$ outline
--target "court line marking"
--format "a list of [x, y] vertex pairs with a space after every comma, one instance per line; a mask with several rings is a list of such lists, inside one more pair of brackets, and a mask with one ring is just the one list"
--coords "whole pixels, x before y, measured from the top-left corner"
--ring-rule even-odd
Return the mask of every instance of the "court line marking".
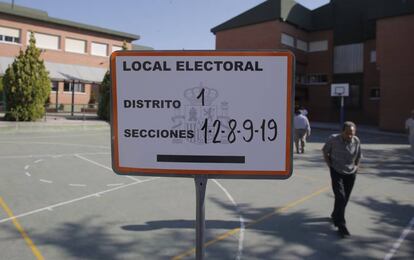
[[152, 181], [159, 178], [160, 177], [153, 177], [155, 178], [150, 178], [145, 180], [141, 180], [133, 182], [120, 186], [105, 190], [74, 199], [67, 201], [58, 203], [31, 211], [17, 215], [12, 216], [0, 220], [0, 223], [2, 223], [19, 218], [35, 214], [44, 211], [48, 210], [49, 211], [53, 210], [55, 208], [70, 204], [76, 202], [90, 198], [95, 197], [99, 197], [104, 194], [107, 193], [121, 189], [134, 185], [147, 182]]
[[69, 186], [76, 187], [85, 187], [88, 185], [84, 184], [69, 184]]
[[0, 156], [0, 159], [15, 159], [34, 158], [39, 158], [46, 157], [57, 158], [65, 156], [74, 156], [75, 154], [86, 155], [106, 155], [111, 154], [108, 152], [96, 152], [92, 153], [79, 153], [61, 154], [46, 154], [28, 155], [14, 155]]
[[27, 137], [13, 138], [9, 138], [5, 139], [0, 137], [0, 141], [17, 141], [26, 140], [41, 139], [45, 139], [58, 138], [60, 139], [65, 138], [79, 137], [88, 136], [92, 136], [90, 135], [96, 136], [96, 133], [90, 133], [88, 134], [70, 135], [52, 136], [41, 136]]
[[[112, 168], [111, 168], [107, 166], [92, 160], [82, 156], [80, 154], [76, 154], [74, 155], [78, 158], [86, 161], [93, 164], [108, 170], [114, 173]], [[131, 176], [122, 176], [130, 179], [131, 179], [135, 181], [140, 181], [139, 179]]]
[[[69, 186], [76, 187], [87, 187], [87, 185], [85, 184], [68, 184]], [[48, 183], [50, 184], [54, 182], [52, 180], [40, 179], [39, 180], [41, 182]], [[45, 160], [43, 159], [39, 159], [33, 162], [36, 163], [34, 164], [41, 162]], [[29, 177], [31, 177], [31, 174], [29, 172], [25, 172], [25, 174]], [[30, 165], [26, 165], [25, 169], [30, 167]]]
[[388, 253], [384, 258], [384, 260], [388, 260], [392, 259], [392, 258], [399, 248], [405, 239], [406, 237], [411, 231], [414, 225], [414, 218], [413, 216], [411, 220], [409, 223], [402, 232], [400, 236], [397, 241], [393, 244], [393, 246]]
[[238, 244], [238, 250], [236, 258], [238, 260], [240, 260], [242, 256], [243, 248], [244, 236], [245, 226], [245, 222], [237, 203], [236, 202], [231, 195], [217, 180], [213, 179], [211, 180], [217, 184], [223, 191], [232, 203], [236, 209], [238, 216], [239, 214], [240, 228]]
[[[73, 154], [49, 155], [49, 154], [42, 156], [45, 157], [49, 157], [56, 158], [64, 156], [74, 156], [78, 158], [86, 161], [98, 166], [106, 169], [112, 172], [114, 171], [109, 167], [87, 158], [81, 155], [99, 155], [104, 154], [106, 155], [111, 153], [75, 153]], [[69, 186], [84, 187], [88, 186], [85, 184], [69, 184]], [[123, 183], [114, 183], [116, 184], [111, 184], [105, 185], [109, 187], [114, 186], [119, 186], [125, 184]], [[139, 179], [131, 176], [122, 176], [128, 178], [134, 181], [139, 181]], [[42, 179], [40, 179], [41, 182], [48, 183], [53, 183], [53, 181]], [[43, 159], [39, 159], [35, 161], [34, 162], [34, 163], [38, 163], [44, 161]], [[27, 165], [23, 168], [26, 170], [30, 168], [30, 165]], [[31, 177], [31, 175], [28, 171], [24, 173], [29, 177]], [[26, 156], [29, 158], [33, 158], [35, 156], [31, 155]], [[19, 158], [21, 158], [20, 155]]]
[[15, 227], [19, 232], [31, 250], [37, 260], [43, 260], [44, 258], [33, 242], [22, 227], [16, 218], [11, 210], [5, 202], [1, 196], [0, 197], [0, 204], [3, 209], [7, 214], [9, 218], [13, 218], [12, 221]]
[[[227, 196], [232, 203], [236, 208], [236, 209], [239, 214], [240, 226], [240, 230], [239, 241], [237, 259], [240, 259], [242, 254], [244, 235], [244, 231], [245, 227], [244, 224], [244, 220], [241, 215], [237, 204], [228, 191], [217, 181], [213, 179], [213, 183], [214, 181], [223, 191]], [[75, 154], [75, 156], [81, 159], [106, 169], [112, 172], [114, 170], [113, 169], [107, 166], [82, 156], [78, 154]], [[135, 180], [139, 180], [131, 176], [124, 176], [126, 177]]]
[[39, 179], [39, 181], [50, 184], [54, 182], [53, 181], [44, 179]]
[[87, 147], [91, 148], [110, 149], [110, 147], [108, 146], [90, 145], [79, 144], [73, 143], [62, 143], [44, 142], [16, 142], [0, 141], [0, 143], [7, 144], [20, 144], [24, 145], [28, 144], [32, 144], [51, 145], [55, 145], [70, 146]]
[[[238, 247], [237, 259], [241, 259], [242, 252], [243, 248], [244, 232], [245, 227], [244, 222], [244, 220], [240, 213], [240, 211], [237, 204], [231, 195], [218, 181], [213, 179], [213, 180], [223, 191], [235, 207], [239, 215], [240, 227], [240, 231]], [[87, 158], [79, 154], [74, 154], [74, 156], [80, 159], [88, 162], [113, 172], [113, 169], [107, 166], [90, 159]], [[136, 181], [140, 181], [140, 180], [131, 176], [124, 176]], [[109, 184], [106, 186], [118, 186], [122, 185], [122, 183], [120, 184]], [[71, 186], [79, 186], [81, 185], [72, 184], [68, 184]]]
[[113, 186], [120, 186], [125, 184], [123, 183], [115, 183], [111, 184], [107, 184], [106, 186], [110, 187]]
[[[246, 226], [246, 229], [251, 226], [261, 222], [279, 213], [282, 213], [316, 196], [329, 190], [331, 185], [327, 185], [314, 192], [288, 204], [280, 208], [278, 208], [271, 212], [255, 220], [250, 221]], [[222, 234], [211, 240], [205, 243], [204, 246], [206, 248], [211, 245], [221, 241], [239, 232], [240, 232], [240, 228], [235, 228], [231, 230]], [[195, 254], [195, 248], [192, 248], [179, 255], [173, 257], [172, 260], [178, 260], [190, 255]]]

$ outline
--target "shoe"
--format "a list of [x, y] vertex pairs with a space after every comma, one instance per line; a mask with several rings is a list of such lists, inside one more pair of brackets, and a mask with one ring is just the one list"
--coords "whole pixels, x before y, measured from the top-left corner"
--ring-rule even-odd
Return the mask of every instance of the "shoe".
[[338, 223], [336, 222], [334, 217], [333, 214], [331, 214], [330, 219], [332, 223], [335, 227], [338, 227]]
[[338, 225], [332, 216], [331, 215], [331, 219], [330, 217], [332, 224], [336, 227], [338, 227]]
[[345, 225], [339, 225], [338, 228], [338, 232], [341, 237], [344, 238], [351, 235], [349, 231]]

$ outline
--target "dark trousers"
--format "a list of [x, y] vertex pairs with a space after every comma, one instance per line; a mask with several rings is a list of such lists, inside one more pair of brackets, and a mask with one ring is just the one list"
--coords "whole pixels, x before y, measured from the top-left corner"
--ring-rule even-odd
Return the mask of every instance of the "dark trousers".
[[331, 179], [333, 192], [334, 192], [335, 200], [334, 207], [333, 211], [331, 215], [336, 226], [345, 225], [346, 221], [345, 220], [345, 209], [347, 204], [355, 182], [356, 174], [341, 174], [337, 172], [331, 167], [330, 170]]

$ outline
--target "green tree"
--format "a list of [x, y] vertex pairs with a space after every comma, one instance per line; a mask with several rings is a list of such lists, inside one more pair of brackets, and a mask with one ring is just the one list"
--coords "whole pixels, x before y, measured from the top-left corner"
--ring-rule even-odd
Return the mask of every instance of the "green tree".
[[2, 104], [2, 108], [0, 109], [4, 110], [5, 108], [4, 104], [5, 102], [5, 96], [3, 90], [3, 79], [4, 78], [0, 77], [0, 104]]
[[4, 101], [3, 100], [3, 77], [0, 77], [0, 102]]
[[0, 77], [0, 98], [3, 92], [3, 86], [2, 77]]
[[41, 51], [36, 47], [36, 43], [33, 32], [31, 33], [29, 43], [29, 45], [24, 52], [21, 49], [19, 54], [11, 65], [7, 69], [3, 78], [3, 84], [7, 105], [8, 111], [5, 116], [6, 120], [17, 121], [34, 121], [43, 117], [45, 110], [45, 103], [48, 99], [50, 92], [51, 83], [46, 69], [43, 62], [40, 58]]
[[101, 120], [109, 121], [110, 117], [109, 106], [110, 108], [110, 92], [111, 82], [110, 73], [111, 72], [107, 71], [99, 87], [99, 95], [98, 116]]
[[[99, 98], [98, 113], [98, 117], [103, 120], [108, 121], [110, 120], [110, 99], [111, 79], [110, 73], [111, 72], [107, 71], [100, 85], [99, 90]], [[122, 46], [122, 50], [126, 50], [128, 49], [126, 41], [124, 41]]]

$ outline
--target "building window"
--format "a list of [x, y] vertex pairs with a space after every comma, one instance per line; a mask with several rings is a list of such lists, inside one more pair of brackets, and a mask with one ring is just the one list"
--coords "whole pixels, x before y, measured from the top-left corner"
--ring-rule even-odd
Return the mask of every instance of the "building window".
[[306, 76], [306, 80], [307, 84], [311, 85], [322, 84], [326, 84], [328, 81], [328, 76], [325, 74], [309, 74]]
[[356, 43], [358, 44], [353, 44], [338, 46], [334, 47], [334, 73], [359, 73], [363, 72], [363, 43]]
[[75, 82], [76, 83], [70, 82], [64, 82], [64, 91], [67, 92], [72, 92], [72, 88], [74, 85], [74, 92], [85, 93], [85, 87], [83, 83]]
[[[36, 47], [38, 48], [55, 50], [59, 50], [60, 37], [58, 36], [40, 33], [35, 32], [34, 35], [36, 42]], [[28, 32], [27, 35], [27, 44], [29, 44], [31, 32]]]
[[328, 83], [328, 75], [326, 74], [307, 74], [305, 75], [296, 75], [296, 82], [297, 84], [308, 85], [324, 85]]
[[327, 40], [323, 40], [321, 41], [315, 41], [309, 42], [309, 46], [308, 51], [311, 52], [315, 52], [324, 51], [328, 50], [328, 42]]
[[12, 28], [4, 27], [0, 26], [0, 42], [16, 43], [20, 43], [20, 30]]
[[112, 52], [119, 51], [117, 50], [122, 50], [122, 46], [118, 46], [114, 45], [112, 47]]
[[305, 84], [305, 76], [302, 74], [298, 74], [295, 76], [295, 80], [296, 84]]
[[76, 53], [80, 53], [82, 54], [86, 53], [86, 41], [82, 40], [73, 39], [69, 38], [66, 38], [65, 41], [65, 51], [70, 52]]
[[372, 87], [374, 88], [370, 88], [370, 97], [369, 95], [370, 100], [379, 100], [380, 98], [380, 88], [378, 87]]
[[345, 106], [349, 108], [359, 108], [360, 106], [360, 87], [357, 85], [350, 85], [349, 90], [349, 96], [345, 98]]
[[52, 91], [56, 92], [58, 89], [58, 82], [56, 81], [52, 81], [51, 84], [51, 91]]
[[370, 61], [371, 63], [375, 63], [376, 61], [376, 50], [372, 50], [370, 53]]
[[107, 44], [104, 44], [92, 42], [91, 47], [91, 53], [92, 55], [101, 56], [107, 56], [107, 52], [108, 46]]
[[294, 47], [294, 38], [291, 36], [284, 33], [282, 33], [281, 36], [281, 43], [288, 46]]
[[307, 52], [308, 50], [308, 43], [304, 41], [298, 39], [296, 42], [296, 48], [303, 51]]

